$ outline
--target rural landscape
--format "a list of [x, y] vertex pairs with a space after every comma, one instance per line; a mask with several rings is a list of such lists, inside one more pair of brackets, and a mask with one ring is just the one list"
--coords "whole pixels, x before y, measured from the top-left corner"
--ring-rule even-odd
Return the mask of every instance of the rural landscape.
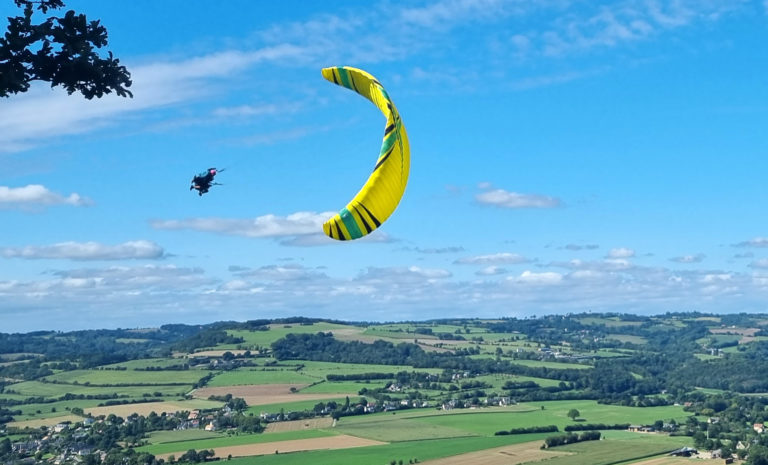
[[768, 465], [768, 99], [768, 0], [486, 0], [188, 1], [0, 0], [0, 465], [535, 465]]
[[587, 313], [522, 319], [460, 319], [371, 324], [300, 318], [129, 329], [62, 332], [46, 331], [0, 335], [0, 422], [0, 459], [1, 463], [110, 464], [188, 463], [215, 460], [249, 464], [519, 464], [543, 461], [549, 465], [612, 464], [767, 463], [768, 437], [763, 428], [768, 418], [768, 315], [718, 315], [687, 313], [644, 316]]

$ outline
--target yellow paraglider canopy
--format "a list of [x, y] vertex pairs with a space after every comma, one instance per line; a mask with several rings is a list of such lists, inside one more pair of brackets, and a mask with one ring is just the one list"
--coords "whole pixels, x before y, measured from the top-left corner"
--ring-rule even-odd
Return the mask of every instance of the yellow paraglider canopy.
[[357, 194], [340, 212], [329, 219], [323, 225], [324, 233], [335, 240], [350, 240], [363, 237], [379, 227], [394, 212], [404, 193], [408, 178], [410, 165], [410, 149], [406, 129], [394, 104], [385, 90], [375, 77], [362, 70], [349, 67], [329, 67], [322, 70], [323, 77], [329, 81], [354, 91], [374, 103], [387, 119], [380, 153], [372, 174]]

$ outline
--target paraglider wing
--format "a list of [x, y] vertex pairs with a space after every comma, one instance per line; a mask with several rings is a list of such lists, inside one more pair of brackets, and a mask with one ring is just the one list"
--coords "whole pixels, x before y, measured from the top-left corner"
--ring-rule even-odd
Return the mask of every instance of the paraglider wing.
[[372, 174], [357, 194], [340, 212], [329, 219], [323, 225], [324, 233], [333, 239], [342, 240], [357, 239], [370, 233], [381, 225], [394, 212], [404, 193], [409, 173], [410, 161], [410, 149], [407, 134], [397, 109], [384, 88], [375, 77], [359, 69], [348, 67], [331, 67], [322, 69], [322, 76], [329, 81], [354, 91], [374, 103], [387, 119], [380, 153]]

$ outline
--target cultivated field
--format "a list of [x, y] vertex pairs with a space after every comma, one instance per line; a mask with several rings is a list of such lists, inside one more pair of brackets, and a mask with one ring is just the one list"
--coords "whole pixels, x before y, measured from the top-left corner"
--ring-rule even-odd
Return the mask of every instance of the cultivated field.
[[320, 417], [309, 419], [268, 423], [264, 433], [274, 433], [315, 429], [328, 428], [333, 426], [334, 420], [330, 417]]
[[573, 453], [554, 450], [544, 450], [540, 449], [541, 441], [529, 442], [473, 452], [423, 462], [424, 465], [514, 465], [545, 460], [562, 455], [569, 455]]
[[183, 395], [190, 390], [192, 385], [160, 385], [156, 384], [136, 386], [100, 386], [45, 383], [37, 381], [26, 381], [21, 383], [13, 384], [9, 388], [18, 393], [27, 396], [38, 396], [52, 398], [58, 398], [68, 393], [79, 395], [114, 395], [118, 397], [131, 398], [140, 398], [146, 395], [151, 395], [155, 392], [160, 392], [165, 396]]
[[135, 413], [144, 416], [148, 416], [153, 411], [159, 415], [163, 413], [172, 413], [180, 411], [190, 411], [196, 409], [208, 409], [221, 407], [224, 403], [204, 400], [196, 400], [188, 402], [183, 401], [175, 402], [153, 402], [106, 406], [85, 409], [85, 413], [90, 414], [94, 416], [114, 414], [118, 416], [125, 417]]
[[[722, 464], [724, 459], [717, 459], [689, 458], [665, 456], [631, 463], [634, 465], [706, 465]], [[736, 463], [740, 463], [737, 460]]]
[[247, 350], [240, 350], [234, 349], [232, 350], [207, 350], [199, 351], [192, 353], [188, 354], [188, 357], [192, 358], [199, 357], [220, 357], [224, 355], [224, 353], [229, 352], [235, 355], [243, 355]]
[[762, 330], [759, 328], [710, 328], [709, 331], [714, 334], [732, 334], [746, 336], [755, 336], [755, 334]]
[[208, 387], [195, 390], [192, 394], [195, 398], [207, 399], [210, 395], [220, 396], [224, 396], [231, 393], [233, 397], [243, 398], [249, 406], [286, 403], [291, 402], [313, 400], [335, 399], [339, 398], [339, 393], [312, 393], [308, 394], [292, 393], [290, 389], [292, 387], [298, 390], [307, 385], [301, 384], [267, 384], [263, 385], [252, 385]]
[[305, 385], [324, 380], [324, 378], [318, 375], [312, 375], [298, 372], [294, 367], [270, 367], [268, 368], [253, 368], [233, 370], [222, 373], [214, 377], [207, 385], [213, 387], [241, 385], [274, 384], [288, 384]]
[[[292, 440], [213, 448], [216, 457], [226, 458], [230, 455], [234, 457], [256, 456], [261, 455], [284, 453], [304, 451], [346, 449], [351, 448], [372, 446], [386, 444], [381, 442], [344, 435], [330, 437]], [[171, 454], [161, 454], [156, 457], [167, 459]], [[183, 450], [176, 453], [176, 455], [182, 454], [186, 451]]]
[[[295, 334], [314, 334], [318, 332], [334, 332], [343, 329], [358, 329], [353, 326], [322, 322], [307, 325], [299, 324], [270, 324], [268, 331], [228, 330], [227, 333], [233, 336], [243, 338], [244, 342], [240, 345], [249, 346], [267, 346], [290, 333]], [[225, 350], [236, 349], [237, 344], [220, 344], [215, 348]]]
[[45, 377], [45, 381], [67, 384], [88, 384], [94, 386], [137, 385], [158, 385], [193, 384], [197, 382], [207, 374], [207, 372], [198, 370], [164, 371], [102, 370], [72, 370]]
[[631, 440], [612, 440], [590, 441], [554, 448], [554, 450], [574, 453], [571, 455], [555, 457], [547, 461], [547, 465], [608, 465], [623, 462], [639, 461], [651, 458], [658, 458], [679, 447], [679, 443], [675, 444], [667, 438], [654, 435], [647, 435], [643, 438], [639, 437]]
[[436, 424], [426, 424], [413, 419], [383, 417], [379, 416], [365, 421], [347, 422], [345, 418], [340, 419], [335, 429], [337, 431], [366, 438], [389, 442], [427, 440], [476, 436], [476, 434], [465, 430]]
[[42, 426], [50, 427], [59, 423], [68, 421], [71, 422], [83, 421], [82, 417], [74, 415], [65, 415], [53, 418], [47, 418], [8, 423], [7, 426], [23, 429], [24, 428], [38, 428]]

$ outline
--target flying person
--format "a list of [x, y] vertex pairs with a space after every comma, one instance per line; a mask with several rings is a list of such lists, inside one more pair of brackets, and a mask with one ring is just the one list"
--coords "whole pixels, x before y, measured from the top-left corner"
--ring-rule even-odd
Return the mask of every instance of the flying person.
[[209, 169], [194, 176], [191, 182], [190, 190], [195, 189], [198, 191], [199, 196], [201, 196], [209, 190], [212, 185], [218, 185], [212, 181], [217, 173], [217, 168], [209, 168]]

